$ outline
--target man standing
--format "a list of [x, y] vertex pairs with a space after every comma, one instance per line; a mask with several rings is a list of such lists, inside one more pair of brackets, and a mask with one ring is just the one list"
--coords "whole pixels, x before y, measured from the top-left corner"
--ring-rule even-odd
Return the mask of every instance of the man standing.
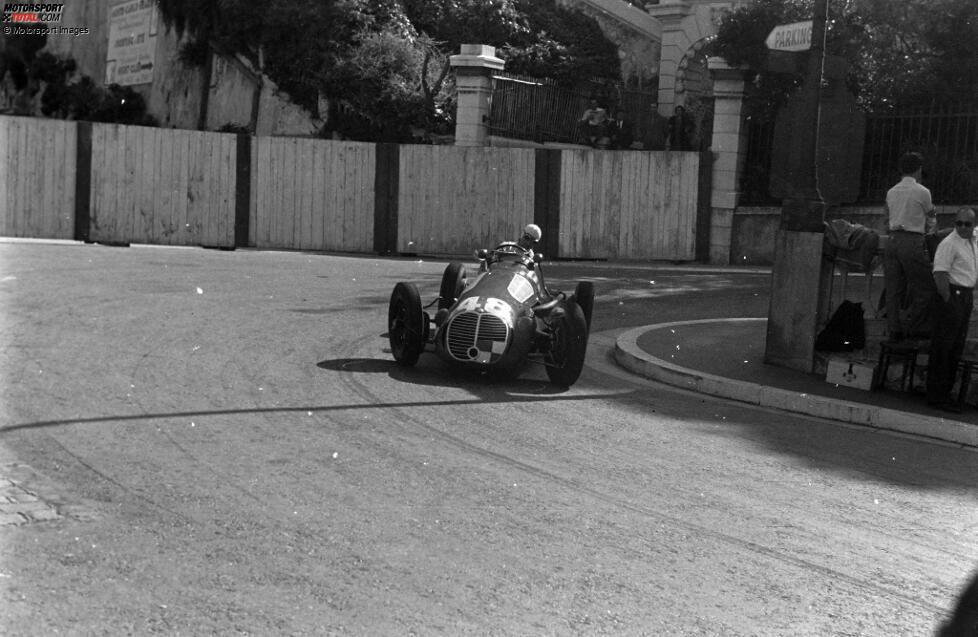
[[682, 105], [677, 105], [674, 110], [674, 115], [668, 119], [668, 137], [667, 142], [668, 150], [679, 151], [693, 150], [693, 122]]
[[[888, 331], [891, 342], [899, 341], [906, 337], [928, 337], [932, 327], [931, 307], [934, 296], [934, 284], [924, 234], [936, 227], [936, 213], [929, 190], [919, 183], [922, 172], [922, 155], [912, 152], [903, 155], [898, 163], [903, 179], [887, 192], [886, 199], [889, 227], [889, 239], [884, 252], [884, 269]], [[901, 321], [900, 312], [906, 302], [908, 306], [906, 321]]]
[[978, 282], [978, 246], [974, 237], [975, 211], [969, 208], [960, 208], [956, 215], [955, 230], [939, 243], [934, 259], [933, 276], [938, 296], [936, 318], [928, 359], [927, 386], [927, 403], [946, 411], [957, 412], [961, 409], [950, 397], [958, 363], [966, 341], [973, 305], [973, 290]]

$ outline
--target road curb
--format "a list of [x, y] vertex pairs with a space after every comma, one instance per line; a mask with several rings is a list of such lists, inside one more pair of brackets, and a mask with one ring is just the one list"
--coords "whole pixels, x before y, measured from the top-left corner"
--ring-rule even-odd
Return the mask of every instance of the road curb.
[[682, 367], [653, 356], [638, 346], [638, 339], [649, 331], [684, 326], [724, 322], [767, 321], [762, 318], [740, 318], [736, 319], [711, 319], [665, 323], [634, 328], [617, 336], [614, 354], [615, 362], [631, 372], [660, 382], [713, 396], [740, 401], [749, 404], [879, 429], [920, 436], [971, 447], [978, 447], [978, 427], [964, 422], [858, 403], [782, 389], [710, 374]]

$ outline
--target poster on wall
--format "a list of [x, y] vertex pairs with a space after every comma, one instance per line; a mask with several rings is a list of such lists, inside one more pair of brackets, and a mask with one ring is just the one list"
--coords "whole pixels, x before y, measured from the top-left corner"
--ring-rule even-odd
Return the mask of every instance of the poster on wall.
[[152, 82], [155, 58], [158, 24], [158, 15], [154, 0], [129, 0], [112, 6], [109, 10], [109, 37], [106, 61], [106, 84], [133, 85]]

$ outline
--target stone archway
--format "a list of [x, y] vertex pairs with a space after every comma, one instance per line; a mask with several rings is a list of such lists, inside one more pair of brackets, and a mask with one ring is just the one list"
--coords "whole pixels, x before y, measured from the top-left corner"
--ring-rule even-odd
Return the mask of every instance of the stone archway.
[[707, 57], [704, 51], [706, 44], [713, 38], [709, 37], [697, 41], [687, 52], [678, 65], [676, 76], [674, 93], [676, 105], [683, 105], [695, 123], [694, 142], [696, 150], [706, 150], [711, 145], [713, 117], [713, 79], [707, 64]]
[[732, 8], [744, 3], [744, 0], [672, 0], [658, 4], [647, 5], [645, 10], [662, 25], [662, 37], [658, 97], [658, 113], [665, 118], [672, 114], [676, 105], [684, 103], [678, 99], [684, 93], [689, 94], [693, 84], [700, 84], [698, 78], [709, 77], [702, 49], [715, 35], [723, 15]]

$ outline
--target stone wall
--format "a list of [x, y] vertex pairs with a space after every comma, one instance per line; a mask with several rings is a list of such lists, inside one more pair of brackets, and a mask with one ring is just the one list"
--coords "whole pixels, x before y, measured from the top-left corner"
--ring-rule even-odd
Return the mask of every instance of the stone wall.
[[[264, 78], [240, 58], [231, 55], [215, 56], [209, 86], [206, 128], [214, 130], [228, 124], [250, 124], [259, 128], [259, 134], [297, 135], [311, 135], [316, 132], [319, 122], [314, 116], [291, 102], [268, 78]], [[146, 99], [148, 112], [155, 117], [164, 128], [198, 129], [205, 86], [202, 66], [189, 65], [179, 60], [179, 56], [186, 39], [167, 27], [157, 18], [155, 53], [153, 61], [152, 82], [130, 86]], [[77, 0], [65, 5], [61, 27], [86, 27], [89, 33], [75, 36], [63, 35], [49, 36], [45, 50], [60, 56], [69, 56], [76, 60], [79, 74], [90, 77], [101, 86], [106, 82], [106, 63], [111, 8], [119, 4], [119, 0]]]
[[[781, 219], [781, 207], [740, 207], [733, 213], [729, 259], [730, 265], [770, 265], [774, 263], [774, 255], [776, 235]], [[884, 235], [887, 231], [887, 223], [883, 205], [877, 206], [847, 206], [830, 209], [826, 220], [842, 219], [868, 227]], [[956, 210], [961, 206], [956, 205], [937, 206], [938, 216], [938, 227], [944, 228], [953, 226]]]

